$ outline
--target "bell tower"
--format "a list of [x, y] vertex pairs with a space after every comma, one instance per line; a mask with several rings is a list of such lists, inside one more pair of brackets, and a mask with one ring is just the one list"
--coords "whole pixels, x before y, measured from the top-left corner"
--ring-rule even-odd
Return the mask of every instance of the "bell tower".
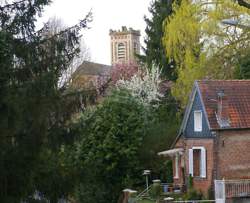
[[109, 34], [111, 39], [111, 63], [112, 65], [122, 63], [136, 62], [136, 54], [140, 54], [140, 32], [139, 30], [135, 30], [131, 28], [127, 29], [127, 27], [122, 25], [122, 29], [117, 31], [112, 30], [111, 29]]

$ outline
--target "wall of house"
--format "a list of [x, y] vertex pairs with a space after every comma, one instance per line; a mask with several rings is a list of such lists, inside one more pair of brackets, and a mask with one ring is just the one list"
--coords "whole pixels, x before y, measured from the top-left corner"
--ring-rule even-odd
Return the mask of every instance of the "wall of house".
[[[202, 103], [198, 93], [197, 91], [194, 100], [193, 105], [191, 108], [190, 114], [188, 120], [187, 119], [187, 124], [184, 133], [185, 137], [191, 137], [189, 138], [196, 137], [210, 137], [211, 135], [211, 133], [209, 129], [205, 115], [202, 107]], [[195, 132], [194, 129], [194, 111], [196, 111], [197, 110], [201, 110], [202, 112], [202, 131], [200, 132]]]
[[82, 75], [79, 75], [75, 76], [72, 80], [71, 85], [73, 88], [82, 89], [80, 88], [89, 89], [94, 89], [95, 91], [97, 84], [98, 76], [88, 75], [80, 74]]
[[196, 138], [190, 139], [190, 138], [185, 140], [185, 155], [184, 153], [185, 159], [185, 175], [188, 180], [189, 174], [189, 154], [188, 150], [192, 148], [193, 147], [204, 147], [206, 150], [206, 178], [197, 177], [193, 177], [193, 185], [196, 190], [201, 191], [204, 195], [208, 195], [209, 190], [213, 185], [213, 180], [214, 160], [214, 140], [213, 138], [209, 138], [205, 139], [206, 138], [200, 139]]
[[225, 130], [217, 133], [218, 141], [218, 155], [217, 166], [218, 164], [217, 171], [217, 179], [250, 179], [250, 130]]
[[[185, 169], [184, 166], [185, 168], [184, 156], [184, 152], [183, 155], [180, 156], [178, 166], [179, 166], [178, 170], [179, 176], [178, 178], [175, 178], [176, 174], [174, 173], [176, 173], [175, 166], [175, 161], [176, 161], [175, 157], [172, 157], [173, 169], [173, 178], [174, 176], [173, 180], [175, 185], [184, 185], [185, 179], [184, 174], [183, 174]], [[175, 148], [183, 148], [184, 150], [184, 139], [182, 138], [180, 138], [175, 145]]]

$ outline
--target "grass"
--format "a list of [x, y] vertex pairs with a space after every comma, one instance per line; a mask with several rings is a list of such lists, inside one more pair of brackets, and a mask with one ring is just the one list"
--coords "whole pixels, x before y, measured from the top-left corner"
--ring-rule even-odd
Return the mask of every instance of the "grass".
[[155, 203], [155, 201], [144, 199], [142, 200], [136, 201], [139, 203]]

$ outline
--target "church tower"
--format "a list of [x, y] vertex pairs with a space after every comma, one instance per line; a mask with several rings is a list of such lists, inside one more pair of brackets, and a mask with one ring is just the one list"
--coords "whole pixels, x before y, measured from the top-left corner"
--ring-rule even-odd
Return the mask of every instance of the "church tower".
[[113, 65], [119, 63], [124, 63], [135, 62], [136, 60], [135, 54], [140, 54], [140, 32], [139, 30], [135, 30], [131, 28], [127, 29], [127, 27], [122, 25], [122, 29], [117, 31], [110, 30], [111, 44], [111, 64]]

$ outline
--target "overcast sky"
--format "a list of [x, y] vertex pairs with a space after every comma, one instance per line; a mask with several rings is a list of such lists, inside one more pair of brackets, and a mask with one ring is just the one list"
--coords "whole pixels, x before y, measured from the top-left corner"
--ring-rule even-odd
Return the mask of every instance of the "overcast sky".
[[146, 26], [143, 17], [145, 15], [149, 16], [148, 10], [151, 0], [53, 0], [52, 4], [45, 8], [43, 15], [42, 21], [46, 21], [50, 17], [56, 16], [63, 19], [64, 23], [69, 26], [73, 25], [79, 21], [79, 20], [84, 18], [88, 11], [92, 9], [93, 15], [93, 22], [88, 25], [92, 28], [83, 32], [84, 41], [90, 50], [91, 58], [92, 61], [106, 64], [110, 64], [110, 45], [109, 30], [111, 29], [115, 30], [119, 29], [124, 25], [136, 29], [140, 29], [142, 34], [141, 39], [141, 43], [145, 35], [144, 32]]

